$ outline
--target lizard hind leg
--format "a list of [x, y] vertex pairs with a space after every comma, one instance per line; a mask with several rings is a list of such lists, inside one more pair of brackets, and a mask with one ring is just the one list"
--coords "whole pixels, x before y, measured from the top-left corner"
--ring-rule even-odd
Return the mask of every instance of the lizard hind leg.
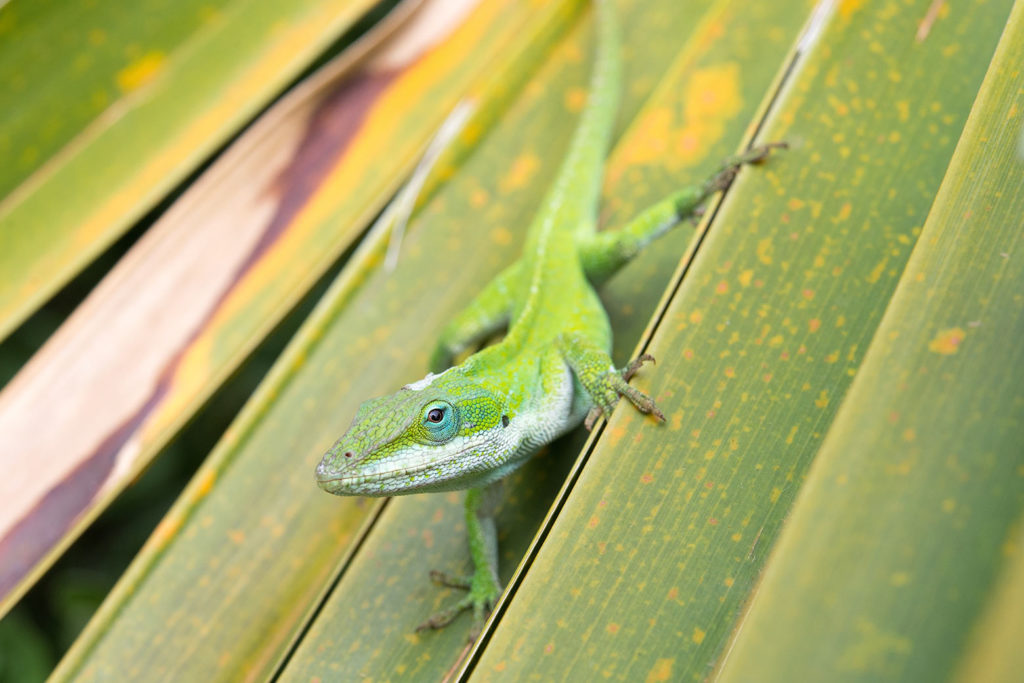
[[643, 413], [653, 415], [663, 422], [665, 417], [651, 397], [627, 383], [644, 362], [655, 360], [648, 354], [644, 354], [622, 369], [615, 368], [608, 353], [590, 340], [578, 334], [567, 334], [559, 337], [557, 343], [562, 356], [592, 400], [593, 405], [585, 420], [585, 427], [589, 430], [601, 415], [610, 415], [620, 397], [624, 397]]

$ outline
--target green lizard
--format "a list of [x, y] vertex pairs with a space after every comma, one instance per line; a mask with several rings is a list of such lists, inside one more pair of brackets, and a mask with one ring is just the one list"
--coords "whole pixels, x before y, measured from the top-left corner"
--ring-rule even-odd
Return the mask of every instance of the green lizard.
[[[454, 578], [432, 571], [435, 581], [469, 591], [456, 605], [428, 619], [420, 628], [441, 628], [466, 609], [474, 610], [473, 639], [501, 592], [497, 571], [497, 540], [493, 514], [500, 492], [500, 481], [546, 444], [585, 421], [588, 430], [599, 415], [609, 414], [623, 395], [641, 411], [665, 419], [651, 398], [628, 384], [632, 374], [651, 356], [644, 354], [621, 370], [614, 367], [610, 356], [611, 332], [607, 316], [594, 289], [657, 237], [696, 212], [710, 195], [728, 186], [741, 164], [762, 160], [771, 146], [755, 149], [726, 163], [720, 172], [701, 185], [685, 188], [647, 209], [620, 231], [596, 232], [603, 164], [611, 139], [621, 79], [618, 28], [611, 0], [597, 0], [597, 52], [591, 77], [588, 100], [556, 180], [530, 226], [522, 258], [499, 274], [443, 332], [431, 364], [434, 372], [391, 395], [367, 401], [359, 408], [350, 428], [324, 456], [315, 473], [320, 488], [337, 495], [391, 496], [421, 492], [466, 489], [465, 513], [474, 573], [468, 578]], [[506, 328], [504, 339], [449, 367], [456, 356]]]

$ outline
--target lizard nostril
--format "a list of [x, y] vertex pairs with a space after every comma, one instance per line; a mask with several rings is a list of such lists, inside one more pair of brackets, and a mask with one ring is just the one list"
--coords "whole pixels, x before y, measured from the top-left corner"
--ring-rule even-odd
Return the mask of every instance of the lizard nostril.
[[344, 454], [344, 457], [349, 458], [351, 458], [353, 455], [354, 454], [350, 451], [346, 451]]

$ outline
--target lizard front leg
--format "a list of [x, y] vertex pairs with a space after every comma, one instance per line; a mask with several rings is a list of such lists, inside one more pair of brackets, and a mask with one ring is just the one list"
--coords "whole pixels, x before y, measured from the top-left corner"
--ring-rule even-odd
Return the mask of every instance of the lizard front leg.
[[416, 631], [442, 628], [452, 622], [461, 612], [471, 609], [473, 613], [473, 625], [469, 637], [470, 641], [475, 640], [481, 631], [485, 620], [502, 592], [498, 574], [497, 536], [494, 515], [502, 494], [503, 479], [484, 488], [473, 488], [468, 491], [465, 500], [465, 512], [470, 554], [475, 569], [470, 577], [452, 577], [438, 571], [431, 571], [431, 577], [435, 582], [445, 586], [467, 590], [468, 594], [451, 607], [432, 616], [418, 627]]
[[507, 325], [511, 306], [511, 291], [514, 281], [519, 275], [521, 268], [518, 261], [501, 272], [456, 316], [443, 329], [430, 361], [431, 372], [440, 372], [451, 366], [454, 359], [458, 354], [485, 340], [491, 335], [501, 330]]
[[585, 425], [588, 430], [602, 414], [609, 415], [621, 397], [625, 397], [642, 413], [655, 415], [661, 422], [666, 419], [651, 397], [629, 385], [628, 381], [645, 361], [655, 361], [649, 354], [644, 354], [622, 369], [615, 368], [609, 354], [589, 339], [579, 334], [569, 334], [558, 337], [557, 343], [562, 356], [592, 400], [593, 405], [585, 420]]

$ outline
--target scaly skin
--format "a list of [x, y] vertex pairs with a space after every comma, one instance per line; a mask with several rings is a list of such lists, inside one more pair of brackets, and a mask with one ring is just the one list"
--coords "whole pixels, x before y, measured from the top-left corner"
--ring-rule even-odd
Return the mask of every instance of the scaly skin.
[[[611, 329], [592, 284], [604, 281], [656, 237], [697, 212], [705, 198], [728, 186], [741, 164], [761, 160], [769, 148], [760, 148], [728, 162], [719, 173], [700, 186], [685, 188], [649, 208], [619, 232], [595, 232], [603, 167], [617, 107], [621, 71], [618, 31], [611, 1], [597, 1], [599, 38], [588, 101], [556, 181], [530, 226], [522, 258], [499, 275], [444, 331], [432, 362], [435, 372], [391, 395], [367, 401], [359, 409], [349, 429], [324, 456], [315, 473], [321, 489], [339, 495], [387, 496], [468, 488], [466, 515], [474, 573], [470, 578], [450, 578], [437, 572], [431, 575], [440, 583], [469, 590], [466, 598], [425, 622], [420, 628], [441, 628], [466, 609], [474, 610], [473, 638], [500, 594], [493, 510], [498, 496], [497, 483], [543, 446], [586, 420], [588, 429], [601, 414], [609, 414], [622, 395], [643, 412], [664, 419], [653, 400], [626, 383], [643, 361], [654, 359], [645, 355], [623, 369], [615, 369], [610, 358]], [[455, 367], [447, 368], [454, 357], [507, 326], [507, 333], [499, 343], [479, 351]]]

